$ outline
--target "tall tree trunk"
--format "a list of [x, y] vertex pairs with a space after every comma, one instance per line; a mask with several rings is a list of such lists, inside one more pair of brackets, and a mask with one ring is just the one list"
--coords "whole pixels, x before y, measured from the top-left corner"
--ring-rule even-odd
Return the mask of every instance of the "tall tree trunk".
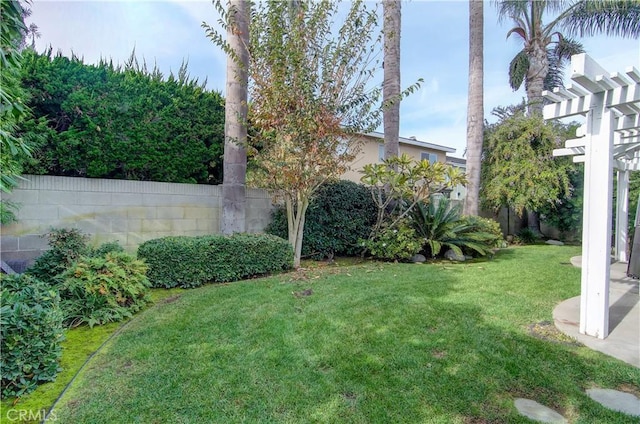
[[227, 41], [238, 57], [239, 63], [232, 57], [227, 57], [226, 86], [225, 128], [225, 138], [223, 172], [221, 232], [227, 234], [246, 231], [246, 172], [247, 110], [248, 71], [249, 59], [247, 48], [249, 41], [249, 3], [244, 0], [228, 0], [228, 11], [230, 20], [227, 32]]
[[384, 61], [383, 66], [384, 75], [383, 86], [383, 101], [384, 107], [383, 114], [385, 159], [399, 155], [399, 130], [400, 108], [400, 46], [401, 24], [401, 0], [383, 0]]
[[543, 98], [542, 93], [544, 89], [544, 82], [549, 70], [549, 63], [547, 53], [546, 46], [542, 40], [535, 39], [530, 41], [530, 46], [527, 50], [529, 61], [529, 68], [526, 77], [526, 88], [528, 104], [528, 111], [529, 115], [538, 114], [542, 117], [543, 103]]
[[479, 212], [479, 195], [483, 138], [484, 111], [483, 98], [483, 0], [469, 0], [469, 75], [468, 96], [467, 127], [466, 172], [468, 181], [466, 198], [464, 203], [463, 214], [469, 216], [476, 216]]

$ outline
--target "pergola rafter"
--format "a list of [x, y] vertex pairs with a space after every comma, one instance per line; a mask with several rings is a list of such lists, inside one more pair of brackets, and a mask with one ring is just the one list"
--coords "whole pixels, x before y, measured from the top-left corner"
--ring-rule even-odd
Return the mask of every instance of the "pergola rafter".
[[607, 337], [609, 330], [609, 292], [613, 188], [613, 169], [617, 170], [617, 191], [615, 257], [618, 261], [627, 262], [627, 239], [629, 171], [640, 170], [640, 71], [634, 67], [627, 67], [623, 73], [609, 73], [586, 54], [579, 54], [571, 58], [572, 82], [568, 87], [543, 92], [543, 96], [552, 103], [544, 106], [544, 119], [554, 119], [581, 115], [586, 117], [586, 123], [577, 130], [575, 139], [567, 140], [564, 148], [554, 150], [554, 156], [573, 156], [573, 162], [585, 162], [582, 258], [580, 333], [602, 338]]

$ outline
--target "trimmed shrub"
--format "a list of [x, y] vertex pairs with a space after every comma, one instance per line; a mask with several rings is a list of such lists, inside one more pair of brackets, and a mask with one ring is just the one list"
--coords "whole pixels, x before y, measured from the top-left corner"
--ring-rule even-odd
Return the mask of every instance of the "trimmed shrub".
[[2, 353], [0, 362], [1, 380], [1, 397], [21, 396], [32, 391], [42, 382], [53, 381], [60, 369], [58, 361], [61, 355], [61, 342], [63, 338], [63, 315], [59, 305], [60, 299], [56, 289], [25, 274], [0, 277], [0, 349]]
[[[304, 232], [302, 255], [316, 259], [333, 258], [333, 256], [354, 256], [360, 254], [362, 250], [359, 240], [364, 239], [368, 237], [375, 222], [377, 209], [372, 199], [370, 191], [362, 185], [349, 181], [340, 181], [323, 185], [317, 192], [307, 211]], [[265, 232], [287, 239], [288, 235], [286, 212], [285, 208], [279, 208], [273, 211], [272, 221]]]
[[55, 285], [57, 277], [70, 267], [72, 263], [82, 256], [90, 254], [90, 250], [87, 244], [89, 237], [77, 229], [52, 228], [46, 236], [48, 237], [48, 243], [51, 249], [45, 252], [37, 258], [33, 266], [28, 269], [27, 273], [44, 282]]
[[149, 267], [147, 275], [153, 287], [173, 287], [194, 288], [210, 282], [229, 282], [292, 268], [293, 264], [293, 250], [287, 241], [275, 236], [266, 234], [235, 234], [231, 236], [213, 235], [196, 237], [178, 236], [168, 237], [147, 241], [138, 247], [138, 257], [145, 260]]
[[124, 252], [109, 252], [103, 257], [82, 257], [61, 275], [62, 281], [59, 288], [62, 301], [61, 305], [65, 315], [65, 323], [70, 326], [75, 326], [85, 323], [91, 327], [96, 324], [104, 324], [110, 322], [120, 321], [133, 315], [148, 303], [150, 299], [148, 295], [150, 284], [146, 276], [147, 267], [143, 262]]

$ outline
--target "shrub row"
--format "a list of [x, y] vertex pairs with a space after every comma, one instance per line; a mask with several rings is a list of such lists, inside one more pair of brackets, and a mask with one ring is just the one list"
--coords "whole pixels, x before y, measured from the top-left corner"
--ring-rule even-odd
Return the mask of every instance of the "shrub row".
[[40, 383], [54, 380], [59, 368], [58, 361], [61, 355], [61, 341], [63, 337], [63, 314], [60, 307], [60, 299], [56, 289], [27, 275], [1, 276], [0, 309], [0, 349], [2, 353], [0, 362], [1, 382], [1, 397], [20, 396], [31, 391]]
[[228, 282], [293, 268], [293, 252], [289, 243], [281, 238], [266, 234], [235, 234], [231, 236], [214, 235], [194, 237], [174, 236], [151, 240], [140, 245], [138, 249], [138, 257], [145, 260], [149, 268], [147, 275], [153, 287], [179, 287], [188, 288], [197, 287], [209, 282]]

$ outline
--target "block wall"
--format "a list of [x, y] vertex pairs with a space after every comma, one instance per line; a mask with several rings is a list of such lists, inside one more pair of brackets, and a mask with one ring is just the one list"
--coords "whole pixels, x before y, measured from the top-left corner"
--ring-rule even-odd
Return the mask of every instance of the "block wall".
[[[98, 244], [106, 241], [119, 241], [128, 251], [134, 251], [140, 243], [150, 239], [172, 235], [201, 235], [218, 233], [221, 210], [221, 186], [64, 177], [28, 175], [11, 194], [2, 193], [2, 199], [12, 202], [19, 207], [17, 214], [18, 222], [1, 227], [0, 250], [4, 261], [31, 260], [47, 248], [47, 240], [43, 236], [51, 228], [77, 228], [90, 235], [94, 243]], [[272, 207], [271, 197], [263, 190], [247, 189], [247, 232], [262, 232], [270, 220]]]

